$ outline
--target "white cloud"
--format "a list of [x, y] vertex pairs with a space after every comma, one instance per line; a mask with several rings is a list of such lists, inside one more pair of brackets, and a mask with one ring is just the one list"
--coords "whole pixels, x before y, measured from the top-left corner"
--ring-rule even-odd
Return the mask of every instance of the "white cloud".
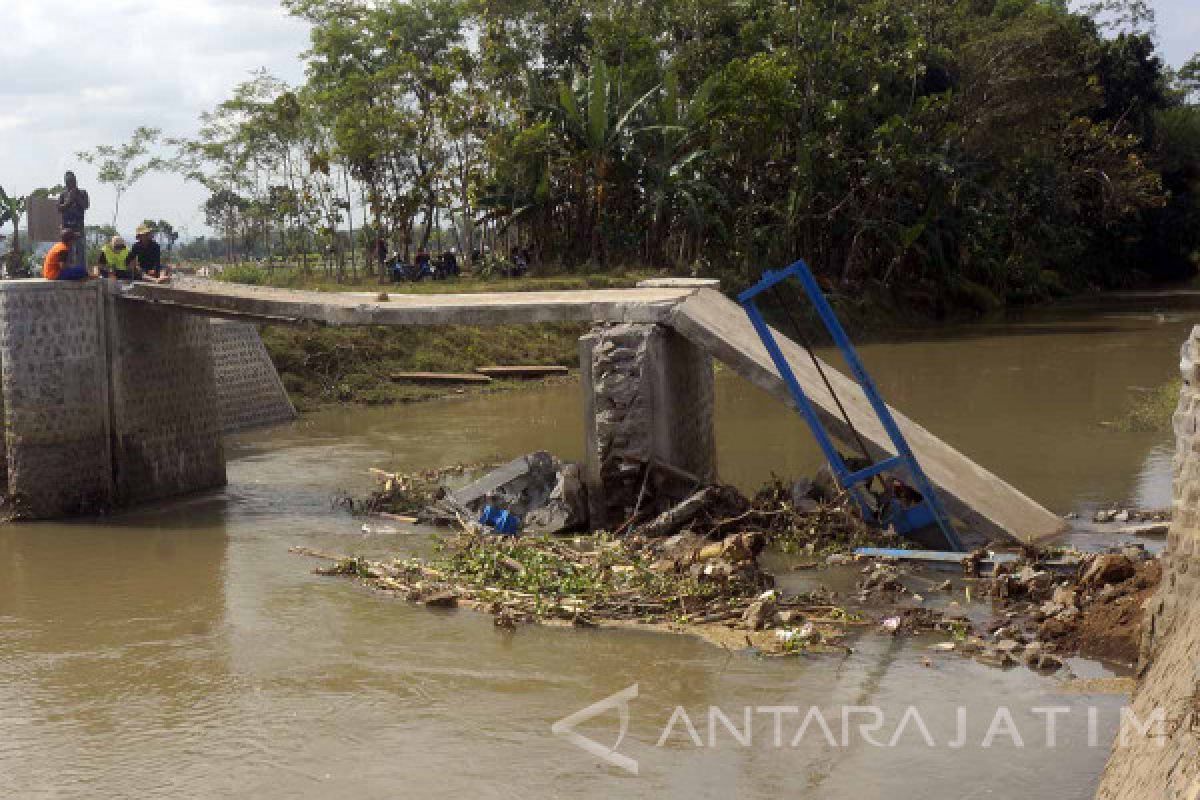
[[1156, 10], [1160, 46], [1168, 63], [1176, 67], [1180, 66], [1193, 55], [1200, 52], [1200, 11], [1195, 0], [1156, 0], [1152, 3]]
[[[308, 45], [307, 24], [288, 16], [275, 0], [0, 0], [0, 26], [5, 38], [0, 53], [0, 163], [0, 185], [19, 192], [60, 182], [65, 169], [74, 169], [94, 200], [89, 221], [108, 222], [113, 212], [112, 192], [95, 181], [93, 171], [74, 157], [78, 151], [126, 140], [139, 124], [162, 128], [167, 135], [193, 135], [201, 113], [227, 98], [232, 87], [263, 66], [289, 82], [299, 82], [304, 74], [298, 56]], [[151, 176], [132, 190], [122, 202], [120, 227], [129, 229], [145, 217], [164, 218], [200, 233], [203, 190], [171, 176]]]

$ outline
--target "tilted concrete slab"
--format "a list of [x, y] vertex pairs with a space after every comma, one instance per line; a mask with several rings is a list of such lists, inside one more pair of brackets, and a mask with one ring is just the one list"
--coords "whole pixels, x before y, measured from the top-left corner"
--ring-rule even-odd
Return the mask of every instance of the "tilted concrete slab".
[[[969, 546], [981, 545], [985, 537], [1038, 541], [1064, 532], [1066, 522], [894, 409], [894, 417], [931, 482], [938, 487], [947, 509], [959, 522], [964, 541]], [[794, 405], [787, 388], [741, 307], [713, 290], [700, 290], [674, 308], [667, 324], [756, 385], [790, 405]], [[864, 436], [875, 459], [896, 454], [858, 383], [822, 362], [855, 427]], [[776, 332], [777, 339], [799, 382], [821, 414], [830, 432], [845, 441], [851, 435], [804, 348]]]
[[[390, 295], [386, 302], [366, 294], [330, 293], [277, 289], [189, 279], [170, 285], [137, 284], [124, 296], [127, 301], [150, 303], [208, 316], [286, 323], [312, 322], [328, 325], [487, 325], [574, 322], [654, 323], [668, 325], [751, 381], [791, 406], [791, 397], [743, 310], [716, 290], [689, 283], [661, 288], [471, 294]], [[1025, 541], [1042, 540], [1063, 532], [1066, 522], [897, 411], [892, 412], [931, 481], [941, 490], [946, 507], [957, 519], [966, 544], [980, 545], [988, 538], [1013, 538]], [[831, 367], [826, 369], [854, 424], [879, 459], [895, 453], [858, 384]], [[843, 440], [851, 435], [806, 353], [798, 344], [778, 335], [782, 348], [803, 387], [821, 412], [830, 431]]]
[[281, 323], [313, 322], [333, 326], [390, 325], [493, 325], [562, 322], [624, 322], [657, 323], [664, 321], [673, 306], [691, 294], [693, 289], [629, 289], [461, 294], [390, 294], [387, 300], [366, 300], [362, 294], [332, 293], [267, 288], [210, 281], [186, 280], [176, 284], [134, 284], [124, 297], [128, 300], [152, 303], [210, 316]]

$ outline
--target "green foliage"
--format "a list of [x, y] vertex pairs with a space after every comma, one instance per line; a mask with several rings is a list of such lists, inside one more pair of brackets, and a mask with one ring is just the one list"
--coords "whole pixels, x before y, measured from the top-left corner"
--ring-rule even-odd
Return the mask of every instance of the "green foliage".
[[447, 393], [444, 388], [414, 386], [393, 381], [392, 374], [407, 371], [468, 372], [486, 364], [508, 363], [574, 366], [578, 363], [578, 337], [584, 332], [581, 326], [564, 324], [543, 326], [504, 326], [486, 329], [456, 326], [449, 328], [328, 328], [274, 327], [264, 329], [264, 341], [296, 406], [307, 409], [330, 403], [354, 402], [384, 404], [416, 400]]
[[127, 142], [117, 145], [100, 145], [92, 150], [77, 153], [77, 157], [96, 168], [99, 182], [112, 186], [115, 196], [114, 212], [112, 222], [113, 227], [117, 227], [121, 200], [125, 193], [150, 172], [168, 170], [168, 161], [153, 154], [161, 139], [161, 130], [142, 126], [137, 128]]
[[344, 279], [343, 228], [361, 207], [365, 226], [405, 257], [439, 239], [456, 245], [465, 267], [486, 268], [518, 247], [530, 249], [535, 264], [580, 265], [634, 263], [720, 277], [737, 287], [767, 268], [805, 257], [826, 283], [852, 298], [887, 296], [927, 314], [982, 313], [1007, 303], [1033, 301], [1089, 286], [1118, 286], [1191, 272], [1198, 241], [1195, 128], [1200, 61], [1170, 75], [1155, 50], [1152, 8], [1143, 0], [1097, 0], [1078, 12], [1060, 0], [994, 0], [956, 4], [921, 0], [815, 0], [811, 2], [704, 0], [627, 4], [582, 0], [537, 3], [530, 0], [286, 0], [285, 7], [313, 24], [306, 85], [293, 87], [259, 74], [205, 119], [201, 137], [184, 147], [189, 174], [209, 186], [231, 261], [240, 250], [337, 252], [338, 280]]
[[27, 196], [10, 195], [0, 186], [0, 229], [7, 225], [12, 225], [11, 246], [7, 255], [6, 274], [11, 277], [23, 275], [27, 273], [25, 257], [20, 243], [19, 226], [27, 211], [30, 198], [34, 196], [35, 192]]
[[1181, 387], [1181, 381], [1177, 379], [1154, 389], [1142, 392], [1131, 404], [1126, 414], [1117, 421], [1116, 426], [1118, 430], [1129, 432], [1170, 432], [1173, 415], [1179, 402]]

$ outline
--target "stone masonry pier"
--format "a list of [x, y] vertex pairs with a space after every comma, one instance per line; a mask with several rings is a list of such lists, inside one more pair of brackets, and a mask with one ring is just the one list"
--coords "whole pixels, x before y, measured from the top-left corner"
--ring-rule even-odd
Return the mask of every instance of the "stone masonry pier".
[[150, 305], [123, 302], [106, 283], [0, 281], [0, 397], [5, 425], [0, 477], [5, 512], [20, 518], [48, 518], [92, 513], [165, 499], [225, 484], [224, 434], [292, 419], [296, 416], [253, 325], [219, 322]]

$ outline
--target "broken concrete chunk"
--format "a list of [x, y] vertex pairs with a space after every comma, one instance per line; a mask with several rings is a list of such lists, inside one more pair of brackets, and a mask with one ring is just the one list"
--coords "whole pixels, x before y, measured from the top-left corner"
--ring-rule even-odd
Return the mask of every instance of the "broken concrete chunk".
[[1073, 588], [1065, 587], [1059, 587], [1055, 589], [1050, 602], [1064, 608], [1075, 608], [1078, 604], [1078, 598], [1077, 593]]
[[516, 459], [494, 470], [478, 480], [452, 493], [453, 498], [462, 505], [473, 511], [479, 511], [486, 504], [498, 505], [515, 514], [523, 516], [531, 509], [543, 505], [557, 484], [560, 463], [547, 452], [539, 451]]
[[588, 522], [586, 494], [579, 465], [563, 464], [548, 453], [540, 451], [513, 460], [476, 481], [452, 493], [453, 501], [477, 514], [486, 504], [503, 509], [521, 518], [524, 530], [537, 534], [555, 534], [585, 528]]
[[588, 507], [585, 488], [580, 467], [575, 464], [564, 464], [557, 471], [555, 485], [544, 504], [529, 511], [525, 518], [525, 529], [532, 533], [556, 534], [586, 528], [588, 523]]

